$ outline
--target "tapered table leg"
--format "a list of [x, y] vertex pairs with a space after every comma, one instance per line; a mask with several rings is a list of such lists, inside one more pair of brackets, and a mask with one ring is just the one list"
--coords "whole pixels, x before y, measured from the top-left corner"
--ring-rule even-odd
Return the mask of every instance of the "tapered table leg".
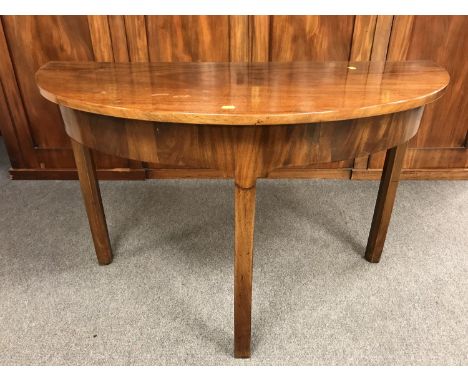
[[379, 189], [375, 208], [367, 245], [365, 256], [366, 260], [373, 263], [379, 263], [384, 245], [393, 207], [401, 170], [405, 153], [407, 148], [408, 142], [404, 143], [387, 150]]
[[83, 197], [86, 209], [93, 240], [99, 265], [106, 265], [112, 262], [112, 252], [103, 208], [99, 186], [96, 176], [96, 172], [93, 159], [90, 151], [88, 148], [72, 139], [71, 141], [79, 177]]
[[256, 191], [255, 186], [248, 189], [243, 189], [236, 185], [235, 192], [235, 247], [234, 276], [234, 350], [235, 358], [250, 358], [251, 326], [252, 286], [253, 248], [255, 208], [255, 197]]

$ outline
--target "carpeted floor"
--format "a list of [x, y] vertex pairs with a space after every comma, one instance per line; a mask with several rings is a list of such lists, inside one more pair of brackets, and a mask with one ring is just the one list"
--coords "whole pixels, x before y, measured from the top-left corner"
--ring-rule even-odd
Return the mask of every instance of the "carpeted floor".
[[260, 181], [258, 185], [255, 241], [252, 357], [249, 361], [232, 359], [233, 315], [233, 189], [230, 181], [173, 180], [136, 182], [102, 182], [101, 186], [115, 258], [110, 266], [98, 267], [77, 181], [10, 181], [7, 176], [8, 162], [2, 145], [0, 158], [0, 365], [161, 365], [166, 364], [289, 365], [387, 365], [468, 364], [468, 181], [403, 181], [400, 188], [381, 264], [371, 264], [362, 259], [378, 186], [378, 182], [308, 180], [286, 181]]

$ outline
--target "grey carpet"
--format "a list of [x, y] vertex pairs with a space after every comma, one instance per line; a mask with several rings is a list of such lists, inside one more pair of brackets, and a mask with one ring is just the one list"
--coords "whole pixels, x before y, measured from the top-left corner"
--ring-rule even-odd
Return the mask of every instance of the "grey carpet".
[[378, 264], [371, 264], [362, 259], [378, 186], [377, 182], [307, 180], [287, 181], [259, 181], [255, 240], [252, 357], [249, 361], [232, 359], [233, 315], [233, 192], [231, 181], [177, 180], [134, 182], [102, 182], [101, 186], [115, 258], [111, 266], [99, 267], [96, 262], [78, 183], [74, 181], [9, 181], [6, 172], [9, 166], [2, 148], [0, 171], [0, 364], [49, 365], [159, 365], [168, 364], [287, 365], [468, 364], [468, 236], [468, 181], [403, 181], [400, 187], [382, 261]]

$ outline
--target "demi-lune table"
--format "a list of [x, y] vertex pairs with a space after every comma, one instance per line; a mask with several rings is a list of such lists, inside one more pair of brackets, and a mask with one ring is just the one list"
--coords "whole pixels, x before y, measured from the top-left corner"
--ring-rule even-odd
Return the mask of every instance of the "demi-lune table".
[[236, 357], [250, 357], [253, 240], [256, 184], [257, 178], [265, 177], [273, 170], [345, 160], [386, 150], [386, 157], [365, 255], [368, 261], [378, 263], [382, 252], [404, 157], [408, 142], [417, 132], [425, 105], [441, 96], [449, 81], [449, 75], [444, 69], [429, 61], [391, 62], [191, 63], [136, 63], [50, 62], [38, 70], [36, 78], [41, 94], [49, 100], [59, 105], [67, 133], [70, 137], [97, 257], [99, 264], [109, 264], [113, 258], [94, 164], [90, 149], [117, 156], [167, 166], [179, 166], [218, 170], [222, 177], [235, 179], [234, 319], [234, 353]]

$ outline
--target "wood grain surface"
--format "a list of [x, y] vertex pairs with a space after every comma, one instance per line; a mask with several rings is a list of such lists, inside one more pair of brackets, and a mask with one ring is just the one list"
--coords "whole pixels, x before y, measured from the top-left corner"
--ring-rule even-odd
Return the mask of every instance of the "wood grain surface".
[[229, 61], [230, 42], [229, 35], [229, 16], [186, 16], [170, 16], [146, 17], [146, 26], [148, 42], [149, 58], [150, 62], [166, 62], [177, 61], [181, 62], [202, 61]]
[[[423, 107], [393, 114], [358, 119], [294, 125], [242, 126], [177, 124], [118, 118], [79, 111], [60, 106], [67, 134], [76, 141], [99, 152], [124, 158], [147, 162], [164, 167], [220, 170], [220, 176], [240, 179], [234, 172], [236, 157], [235, 152], [236, 148], [246, 136], [246, 132], [253, 131], [258, 138], [256, 155], [251, 160], [261, 160], [255, 168], [254, 177], [266, 177], [276, 170], [289, 168], [293, 169], [301, 166], [312, 167], [317, 164], [322, 164], [354, 158], [361, 155], [366, 155], [393, 147], [407, 141], [416, 134], [423, 111]], [[243, 178], [242, 187], [248, 188], [254, 183]]]
[[405, 62], [344, 62], [238, 63], [132, 63], [52, 62], [45, 65], [36, 73], [36, 79], [42, 95], [49, 100], [67, 107], [88, 112], [132, 119], [199, 124], [254, 125], [293, 124], [352, 119], [392, 113], [422, 106], [440, 97], [449, 80], [446, 70], [429, 61]]
[[270, 16], [269, 25], [269, 40], [268, 44], [269, 56], [269, 61], [292, 61], [309, 60], [314, 61], [337, 60], [348, 60], [350, 52], [353, 32], [354, 16], [312, 16], [298, 15], [292, 16], [276, 15]]

